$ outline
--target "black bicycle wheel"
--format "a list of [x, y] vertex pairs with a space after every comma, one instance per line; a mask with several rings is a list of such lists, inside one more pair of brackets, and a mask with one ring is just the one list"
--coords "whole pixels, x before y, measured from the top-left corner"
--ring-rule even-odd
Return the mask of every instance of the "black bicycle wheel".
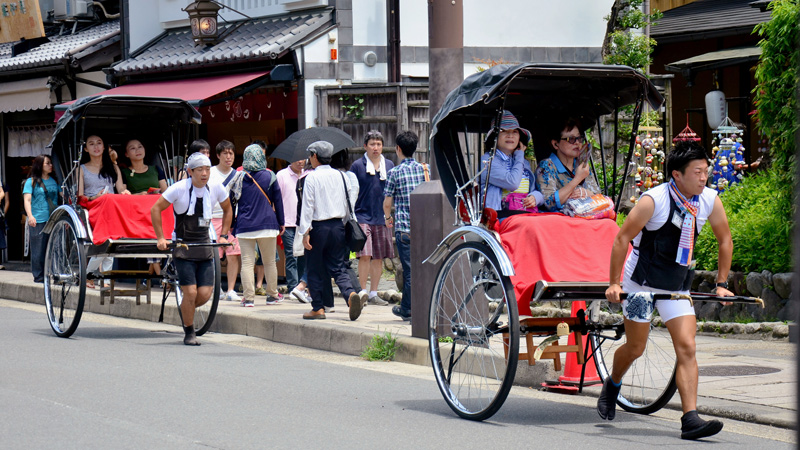
[[[623, 378], [621, 391], [617, 401], [618, 405], [627, 411], [640, 414], [650, 414], [664, 407], [674, 395], [677, 388], [675, 379], [676, 357], [671, 337], [667, 329], [651, 323], [648, 340], [644, 353], [635, 361]], [[589, 338], [598, 374], [604, 381], [613, 371], [613, 357], [615, 352], [625, 341], [623, 318], [619, 304], [611, 304], [607, 301], [596, 300], [589, 306], [589, 321], [601, 325], [602, 331], [590, 333]]]
[[79, 325], [85, 303], [86, 287], [86, 250], [78, 238], [72, 220], [67, 215], [57, 221], [51, 232], [47, 243], [44, 270], [44, 295], [48, 319], [51, 327], [57, 336], [67, 338], [73, 334]]
[[429, 318], [429, 349], [436, 381], [448, 405], [461, 417], [473, 420], [485, 420], [497, 412], [507, 398], [515, 375], [519, 353], [519, 323], [515, 296], [510, 280], [501, 274], [497, 258], [489, 247], [483, 243], [467, 242], [457, 247], [446, 257], [437, 277], [433, 293]]
[[[195, 332], [197, 336], [201, 336], [209, 330], [214, 320], [218, 307], [221, 289], [221, 265], [218, 251], [215, 248], [213, 252], [214, 274], [214, 285], [211, 297], [205, 304], [195, 309], [194, 322]], [[179, 317], [181, 317], [181, 323], [183, 323], [182, 313], [180, 307], [182, 300], [182, 293], [175, 273], [174, 287], [176, 299], [178, 307]]]

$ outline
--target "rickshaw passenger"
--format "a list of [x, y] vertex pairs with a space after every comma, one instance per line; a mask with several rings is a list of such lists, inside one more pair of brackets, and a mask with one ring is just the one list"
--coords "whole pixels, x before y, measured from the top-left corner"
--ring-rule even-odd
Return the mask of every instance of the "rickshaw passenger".
[[[544, 199], [542, 193], [535, 189], [535, 180], [529, 161], [525, 159], [525, 150], [531, 138], [531, 134], [527, 129], [521, 128], [516, 117], [508, 111], [504, 110], [500, 123], [495, 156], [488, 179], [489, 186], [486, 190], [486, 207], [499, 211], [518, 211], [537, 212]], [[487, 165], [492, 152], [488, 152], [482, 156], [482, 165]], [[483, 172], [480, 179], [482, 188], [487, 184], [487, 173]], [[493, 130], [487, 139], [489, 142], [493, 137]], [[492, 130], [496, 129], [493, 121]]]
[[554, 132], [550, 142], [554, 150], [548, 158], [540, 161], [536, 171], [536, 185], [544, 196], [544, 202], [543, 209], [555, 212], [561, 211], [568, 200], [576, 195], [579, 187], [584, 189], [593, 194], [602, 192], [592, 176], [588, 161], [582, 161], [580, 157], [585, 150], [586, 139], [581, 130], [579, 121], [570, 117]]
[[154, 166], [148, 166], [144, 161], [146, 154], [145, 148], [139, 140], [131, 139], [126, 144], [125, 151], [125, 155], [130, 162], [129, 167], [122, 171], [125, 185], [131, 194], [145, 194], [152, 193], [152, 190], [158, 189], [159, 193], [163, 193], [167, 188], [167, 184], [165, 175], [161, 168]]
[[31, 172], [31, 177], [25, 181], [23, 189], [23, 199], [25, 212], [27, 216], [27, 229], [29, 237], [32, 274], [35, 282], [40, 283], [44, 282], [44, 263], [46, 247], [46, 237], [43, 233], [43, 229], [47, 222], [51, 213], [57, 206], [59, 189], [57, 181], [51, 176], [53, 169], [52, 161], [49, 155], [42, 154], [36, 157], [33, 162]]
[[[122, 171], [125, 183], [131, 194], [140, 195], [152, 193], [163, 193], [167, 188], [166, 178], [164, 172], [158, 166], [149, 166], [144, 163], [146, 152], [142, 142], [136, 139], [131, 139], [126, 143], [125, 154], [130, 163], [128, 167]], [[160, 275], [160, 258], [148, 258], [147, 262], [150, 268], [150, 272]]]
[[[648, 293], [673, 293], [688, 294], [693, 276], [692, 252], [694, 243], [706, 221], [710, 225], [719, 245], [718, 256], [719, 267], [716, 286], [716, 296], [725, 297], [734, 295], [728, 289], [727, 279], [732, 260], [733, 244], [724, 207], [716, 192], [706, 186], [708, 164], [705, 149], [693, 142], [681, 142], [669, 155], [666, 165], [671, 181], [646, 192], [630, 213], [614, 241], [610, 264], [610, 283], [605, 295], [610, 302], [620, 303], [620, 293], [627, 292], [629, 296], [622, 303], [626, 341], [614, 354], [613, 371], [606, 379], [597, 402], [597, 410], [602, 419], [615, 419], [615, 406], [623, 376], [630, 366], [643, 353], [648, 338], [654, 305], [658, 311], [672, 338], [676, 356], [675, 378], [680, 396], [683, 413], [681, 420], [681, 439], [697, 439], [717, 434], [724, 426], [719, 420], [704, 421], [697, 415], [698, 367], [695, 352], [696, 321], [694, 308], [688, 300], [659, 300], [654, 303]], [[628, 246], [632, 241], [634, 248], [627, 258]], [[619, 280], [624, 268], [621, 286]]]
[[[208, 184], [211, 165], [210, 159], [198, 152], [189, 156], [187, 170], [190, 177], [174, 184], [159, 198], [151, 209], [151, 218], [156, 236], [158, 240], [157, 248], [166, 251], [168, 243], [163, 232], [161, 213], [173, 203], [175, 217], [174, 238], [184, 243], [210, 243], [209, 229], [213, 205], [218, 202], [223, 210], [223, 226], [217, 242], [226, 243], [233, 211], [227, 194], [220, 184]], [[185, 335], [184, 345], [201, 345], [197, 340], [193, 324], [195, 309], [206, 303], [212, 295], [214, 286], [214, 261], [211, 247], [200, 246], [174, 249], [174, 262], [183, 296], [181, 307]]]
[[[78, 196], [85, 196], [90, 200], [94, 200], [105, 194], [117, 192], [121, 194], [130, 194], [123, 182], [119, 167], [114, 163], [105, 147], [103, 139], [96, 135], [92, 135], [87, 138], [79, 169], [78, 186]], [[112, 269], [113, 257], [91, 257], [87, 266], [87, 272], [92, 272], [101, 267], [104, 272]], [[87, 287], [95, 288], [93, 280], [87, 280]]]

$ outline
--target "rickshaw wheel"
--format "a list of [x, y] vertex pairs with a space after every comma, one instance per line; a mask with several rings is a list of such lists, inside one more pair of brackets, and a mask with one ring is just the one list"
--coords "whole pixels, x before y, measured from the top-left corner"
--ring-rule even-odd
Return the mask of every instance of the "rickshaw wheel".
[[[651, 323], [647, 344], [644, 353], [635, 361], [623, 378], [622, 385], [617, 404], [626, 411], [641, 414], [650, 414], [659, 410], [668, 403], [675, 393], [677, 388], [675, 379], [676, 357], [671, 336], [665, 327]], [[606, 332], [590, 333], [589, 338], [598, 374], [604, 381], [613, 371], [613, 358], [615, 350], [626, 342], [624, 334], [618, 339], [612, 339], [613, 333]], [[595, 300], [589, 309], [589, 320], [606, 325], [617, 325], [621, 328], [623, 320], [619, 304], [611, 304], [604, 300]]]
[[57, 221], [50, 234], [46, 249], [44, 272], [44, 292], [47, 314], [51, 327], [57, 336], [66, 338], [72, 335], [78, 327], [82, 315], [86, 292], [86, 249], [77, 236], [74, 225], [69, 217], [62, 217]]
[[[210, 329], [216, 314], [220, 297], [221, 285], [221, 264], [218, 250], [214, 249], [213, 253], [214, 255], [214, 285], [211, 298], [202, 306], [195, 309], [194, 324], [195, 332], [197, 336], [203, 335]], [[182, 293], [176, 277], [175, 284], [175, 292], [178, 308], [179, 316], [183, 322], [180, 306], [182, 301]]]
[[436, 381], [446, 401], [453, 411], [463, 418], [474, 420], [485, 420], [497, 412], [508, 396], [516, 371], [519, 354], [519, 323], [516, 301], [511, 281], [500, 273], [498, 259], [486, 244], [475, 242], [467, 242], [453, 249], [444, 262], [438, 274], [434, 288], [429, 318], [429, 349]]

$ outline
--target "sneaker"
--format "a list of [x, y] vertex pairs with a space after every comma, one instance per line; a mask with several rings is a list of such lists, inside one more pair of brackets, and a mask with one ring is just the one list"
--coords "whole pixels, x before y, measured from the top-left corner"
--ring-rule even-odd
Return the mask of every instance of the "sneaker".
[[229, 290], [226, 294], [226, 299], [229, 301], [240, 301], [242, 300], [240, 296], [233, 290]]
[[266, 298], [266, 304], [268, 305], [272, 305], [280, 303], [284, 300], [281, 294], [278, 294], [278, 297], [274, 297], [267, 295]]
[[267, 294], [265, 288], [261, 287], [255, 289], [255, 295], [264, 296], [268, 295]]
[[335, 311], [335, 307], [333, 306], [329, 306], [331, 307], [322, 307], [324, 308], [326, 313], [334, 313]]
[[401, 318], [404, 321], [409, 321], [411, 320], [411, 316], [410, 311], [405, 311], [398, 305], [397, 305], [392, 308], [392, 313], [397, 316]]
[[241, 302], [241, 306], [244, 307], [254, 307], [254, 301], [252, 300], [242, 300]]
[[291, 295], [295, 298], [301, 303], [311, 303], [310, 299], [304, 290], [301, 290], [297, 288], [295, 288], [291, 291]]
[[382, 299], [376, 295], [377, 296], [369, 297], [368, 300], [368, 304], [372, 305], [383, 306], [387, 306], [388, 302]]

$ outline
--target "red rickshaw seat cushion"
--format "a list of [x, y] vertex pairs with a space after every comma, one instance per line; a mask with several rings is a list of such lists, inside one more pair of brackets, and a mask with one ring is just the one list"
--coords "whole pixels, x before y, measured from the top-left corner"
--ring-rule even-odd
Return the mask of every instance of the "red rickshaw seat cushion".
[[558, 213], [532, 213], [511, 216], [498, 224], [496, 228], [502, 238], [503, 246], [513, 265], [516, 274], [511, 278], [517, 300], [520, 316], [531, 315], [530, 303], [537, 280], [552, 281], [608, 282], [610, 258], [614, 239], [620, 230], [614, 220], [607, 219], [591, 220], [566, 216]]
[[[81, 197], [79, 204], [89, 211], [89, 220], [92, 231], [94, 244], [99, 245], [109, 239], [131, 238], [148, 239], [156, 239], [150, 213], [152, 207], [162, 195], [133, 195], [107, 194], [90, 201], [85, 197]], [[162, 224], [165, 238], [170, 239], [174, 228], [174, 218], [172, 204], [162, 212]]]

